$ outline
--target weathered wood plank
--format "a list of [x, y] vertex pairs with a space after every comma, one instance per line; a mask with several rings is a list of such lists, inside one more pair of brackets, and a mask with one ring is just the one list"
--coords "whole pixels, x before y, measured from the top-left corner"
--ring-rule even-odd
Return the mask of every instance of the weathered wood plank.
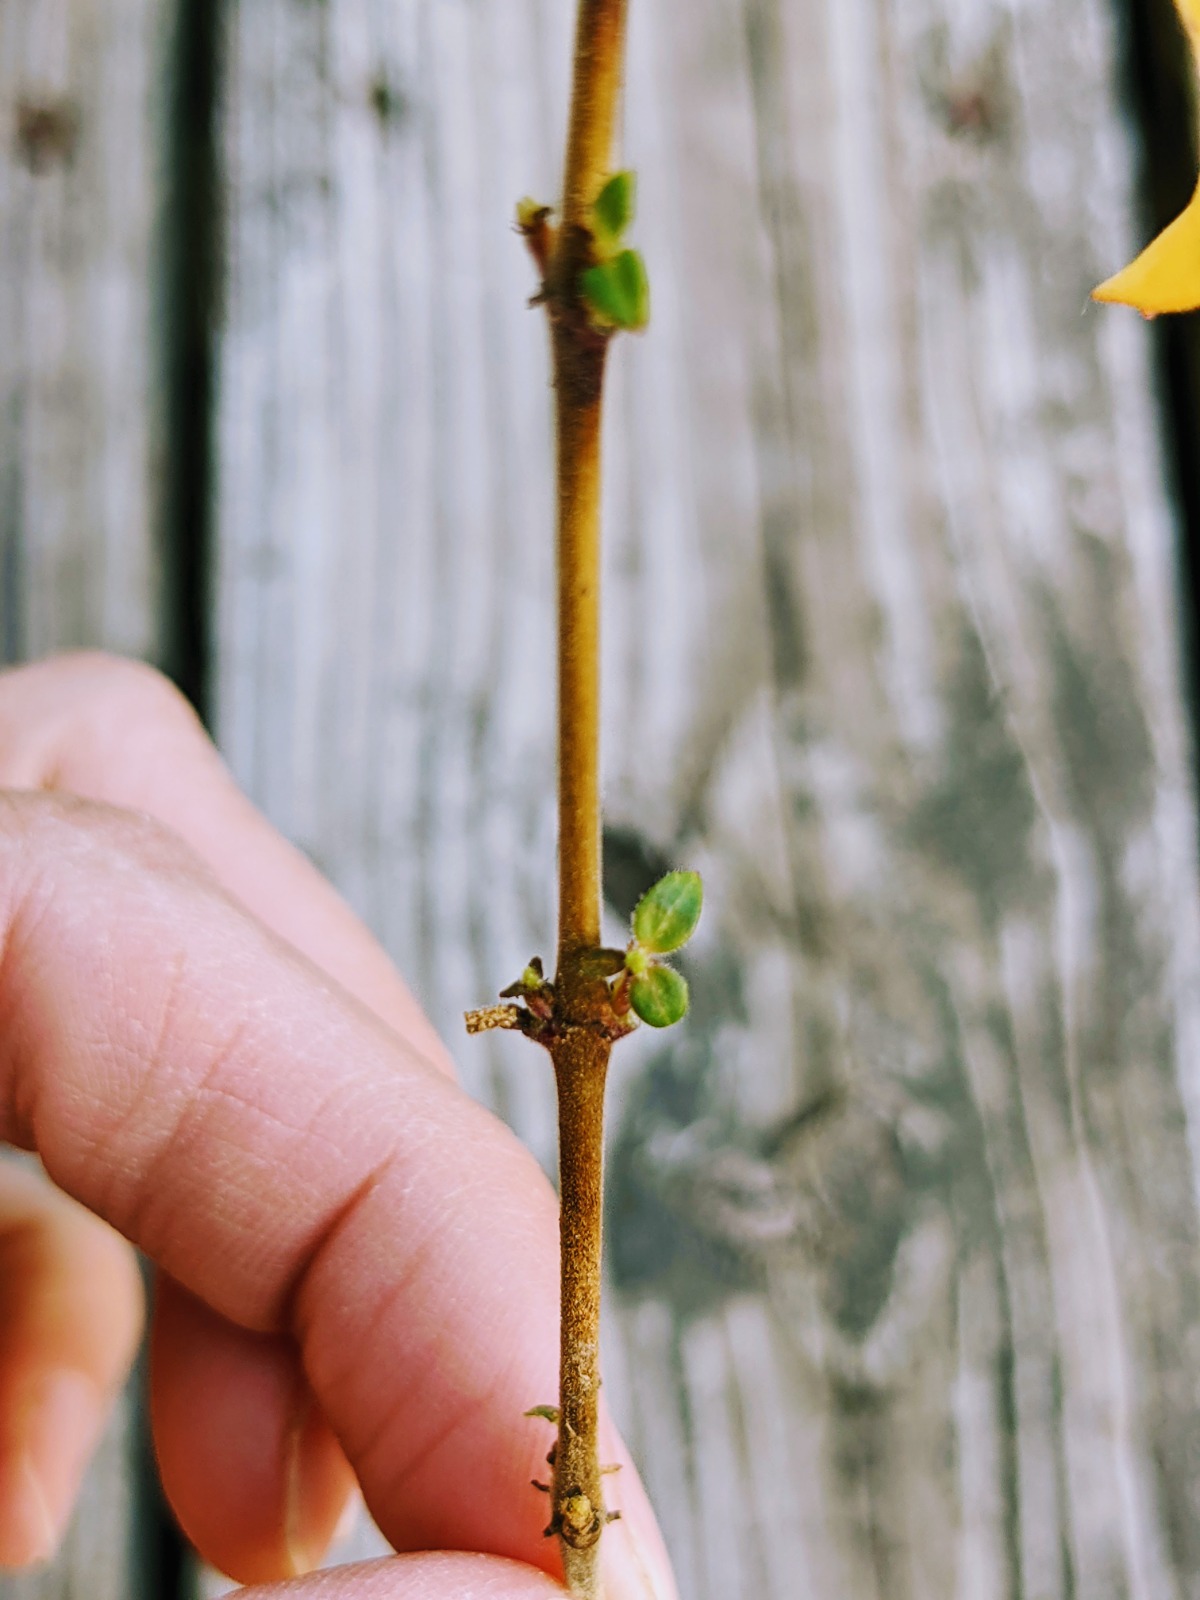
[[[157, 585], [163, 431], [162, 317], [159, 226], [166, 146], [165, 67], [173, 8], [138, 0], [21, 0], [0, 10], [0, 661], [10, 662], [68, 646], [99, 645], [139, 655], [156, 654], [161, 638]], [[123, 1399], [94, 1464], [61, 1556], [45, 1571], [20, 1578], [0, 1576], [0, 1595], [13, 1600], [126, 1600], [144, 1588], [135, 1540], [140, 1446], [133, 1390]]]
[[0, 526], [2, 530], [3, 654], [9, 660], [86, 642], [144, 655], [156, 649], [155, 547], [163, 431], [159, 282], [154, 271], [166, 142], [163, 85], [168, 10], [139, 0], [112, 0], [101, 7], [72, 0], [28, 0], [6, 10], [0, 41], [0, 384]]
[[[1195, 1048], [1200, 1011], [1194, 808], [1173, 624], [1172, 537], [1140, 326], [1087, 308], [1087, 288], [1129, 252], [1129, 152], [1116, 110], [1112, 34], [1102, 1], [668, 0], [633, 8], [628, 114], [655, 299], [652, 334], [619, 352], [612, 396], [606, 765], [615, 910], [664, 858], [703, 867], [712, 905], [691, 967], [697, 1011], [677, 1041], [640, 1040], [618, 1053], [613, 1177], [611, 1387], [661, 1507], [689, 1600], [761, 1597], [1138, 1596], [1200, 1594], [1193, 1460], [1199, 1439]], [[231, 3], [224, 148], [231, 224], [219, 426], [219, 732], [240, 778], [378, 928], [456, 1050], [466, 1080], [552, 1160], [551, 1085], [517, 1040], [463, 1041], [457, 1018], [552, 942], [551, 550], [544, 333], [521, 304], [532, 283], [506, 225], [518, 193], [552, 193], [562, 115], [568, 8], [408, 0]]]

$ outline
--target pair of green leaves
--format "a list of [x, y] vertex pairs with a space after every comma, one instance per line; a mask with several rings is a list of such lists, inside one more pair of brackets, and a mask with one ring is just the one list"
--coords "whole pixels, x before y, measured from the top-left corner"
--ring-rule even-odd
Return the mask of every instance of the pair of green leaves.
[[689, 1003], [688, 985], [680, 973], [657, 958], [678, 951], [691, 937], [701, 916], [703, 893], [699, 874], [692, 871], [674, 871], [664, 876], [643, 895], [633, 913], [632, 926], [633, 938], [623, 958], [631, 1008], [649, 1027], [668, 1027], [686, 1015]]
[[638, 251], [623, 246], [623, 236], [634, 218], [636, 206], [636, 175], [631, 171], [621, 171], [609, 178], [591, 207], [591, 223], [595, 264], [585, 269], [579, 278], [579, 289], [592, 320], [602, 328], [638, 331], [646, 326], [649, 316], [649, 287], [644, 263]]

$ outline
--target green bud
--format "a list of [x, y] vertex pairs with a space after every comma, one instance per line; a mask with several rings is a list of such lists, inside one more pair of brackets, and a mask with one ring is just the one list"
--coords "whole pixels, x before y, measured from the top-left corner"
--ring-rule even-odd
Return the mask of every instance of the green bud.
[[636, 175], [631, 171], [621, 171], [610, 177], [601, 190], [592, 207], [593, 228], [602, 252], [605, 245], [615, 245], [633, 220], [636, 204]]
[[681, 948], [693, 934], [701, 914], [703, 890], [700, 875], [693, 871], [675, 871], [665, 875], [644, 894], [633, 913], [632, 925], [635, 938], [645, 949], [655, 954], [667, 954]]
[[617, 949], [601, 948], [587, 954], [584, 958], [583, 965], [584, 970], [591, 975], [603, 977], [612, 977], [621, 972], [625, 965], [625, 951]]
[[649, 288], [643, 260], [637, 251], [626, 249], [611, 258], [585, 270], [579, 279], [580, 291], [594, 322], [603, 327], [636, 331], [645, 327], [649, 318]]
[[557, 1423], [559, 1419], [559, 1409], [551, 1405], [537, 1405], [526, 1411], [523, 1415], [527, 1418], [540, 1418], [552, 1423]]
[[683, 976], [668, 965], [653, 964], [645, 974], [634, 979], [630, 991], [630, 1000], [633, 1009], [640, 1019], [651, 1027], [662, 1028], [678, 1022], [687, 1012], [689, 1003], [688, 986]]
[[623, 963], [628, 972], [635, 977], [643, 976], [648, 970], [651, 964], [650, 957], [646, 950], [635, 940], [625, 953]]
[[519, 998], [541, 990], [544, 985], [544, 967], [540, 957], [534, 955], [523, 971], [520, 978], [500, 992], [500, 999]]
[[517, 226], [523, 232], [527, 232], [539, 225], [549, 213], [548, 207], [526, 195], [517, 202], [516, 213]]

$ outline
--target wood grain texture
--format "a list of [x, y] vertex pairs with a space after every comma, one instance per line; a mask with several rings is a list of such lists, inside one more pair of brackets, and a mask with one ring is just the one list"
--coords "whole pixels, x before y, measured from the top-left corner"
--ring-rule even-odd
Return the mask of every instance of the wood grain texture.
[[[159, 476], [164, 438], [161, 373], [162, 313], [157, 251], [166, 138], [165, 63], [172, 6], [133, 0], [15, 0], [0, 5], [0, 663], [84, 644], [149, 655], [161, 639], [157, 589]], [[96, 1458], [60, 1557], [47, 1570], [20, 1578], [0, 1575], [3, 1600], [129, 1600], [142, 1590], [137, 1542], [141, 1448], [133, 1392], [123, 1398]]]
[[69, 645], [101, 644], [137, 655], [156, 647], [155, 541], [163, 431], [160, 302], [155, 266], [166, 135], [163, 74], [169, 8], [137, 0], [23, 0], [6, 8], [0, 35], [0, 374], [0, 644], [4, 659], [29, 657]]
[[[640, 1039], [616, 1053], [608, 1379], [675, 1549], [686, 1600], [1199, 1596], [1198, 932], [1194, 807], [1175, 638], [1172, 539], [1141, 327], [1087, 305], [1088, 288], [1130, 253], [1130, 154], [1116, 109], [1112, 30], [1101, 0], [664, 0], [632, 8], [627, 132], [654, 295], [653, 329], [613, 363], [605, 652], [612, 929], [661, 862], [702, 868], [710, 907], [689, 966], [697, 1006], [678, 1038]], [[553, 195], [567, 78], [569, 8], [539, 0], [230, 0], [223, 134], [230, 246], [220, 355], [218, 729], [238, 776], [382, 934], [456, 1051], [465, 1080], [552, 1163], [552, 1085], [519, 1039], [464, 1040], [459, 1017], [552, 944], [553, 812], [550, 445], [543, 327], [522, 305], [534, 285], [508, 223], [518, 194]]]

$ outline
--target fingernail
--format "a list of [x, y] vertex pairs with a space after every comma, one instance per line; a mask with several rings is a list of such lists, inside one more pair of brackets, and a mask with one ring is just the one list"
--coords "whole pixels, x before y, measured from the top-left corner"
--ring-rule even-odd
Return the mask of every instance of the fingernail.
[[291, 1576], [301, 1576], [315, 1569], [323, 1552], [314, 1552], [306, 1542], [305, 1531], [308, 1522], [305, 1486], [305, 1469], [307, 1453], [304, 1447], [306, 1430], [310, 1410], [307, 1400], [303, 1400], [289, 1427], [286, 1440], [284, 1470], [285, 1475], [284, 1538]]
[[364, 1502], [360, 1491], [356, 1489], [349, 1494], [335, 1527], [331, 1542], [331, 1548], [340, 1546], [352, 1536], [364, 1511]]
[[47, 1375], [28, 1392], [13, 1431], [13, 1449], [0, 1468], [0, 1563], [11, 1566], [31, 1566], [48, 1560], [56, 1553], [70, 1519], [74, 1500], [89, 1458], [102, 1430], [106, 1407], [94, 1383], [81, 1372], [60, 1370]]
[[291, 1576], [302, 1576], [325, 1564], [330, 1546], [352, 1531], [363, 1503], [357, 1492], [345, 1497], [347, 1469], [325, 1421], [307, 1390], [297, 1399], [284, 1444], [284, 1545]]
[[43, 1489], [27, 1453], [22, 1451], [5, 1463], [0, 1475], [0, 1568], [23, 1568], [39, 1564], [49, 1559], [57, 1547], [59, 1536]]
[[603, 1562], [605, 1600], [678, 1600], [678, 1593], [666, 1552], [658, 1538], [647, 1539], [637, 1521], [619, 1520], [609, 1525], [603, 1536], [604, 1557]]

